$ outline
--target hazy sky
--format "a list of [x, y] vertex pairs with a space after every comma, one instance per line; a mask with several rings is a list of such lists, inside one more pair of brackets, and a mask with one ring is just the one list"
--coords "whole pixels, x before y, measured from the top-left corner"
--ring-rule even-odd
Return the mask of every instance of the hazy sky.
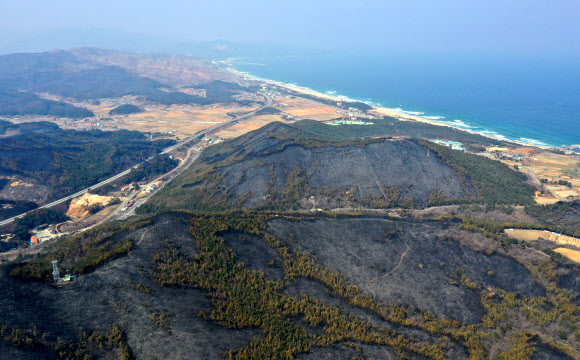
[[72, 0], [0, 0], [0, 27], [13, 31], [41, 31], [66, 27], [118, 29], [137, 33], [168, 36], [188, 40], [277, 41], [282, 43], [322, 48], [376, 49], [380, 51], [441, 52], [544, 53], [580, 53], [580, 0], [527, 0], [523, 1], [497, 0], [474, 1], [468, 0], [404, 0], [392, 1], [296, 0], [292, 1], [262, 0], [179, 0], [100, 0], [96, 1]]

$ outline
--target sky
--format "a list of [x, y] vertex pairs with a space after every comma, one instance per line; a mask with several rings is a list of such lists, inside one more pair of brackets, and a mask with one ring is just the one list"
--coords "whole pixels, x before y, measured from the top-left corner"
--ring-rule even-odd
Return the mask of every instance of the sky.
[[74, 32], [74, 28], [91, 28], [128, 31], [139, 34], [152, 35], [187, 41], [201, 41], [221, 39], [240, 42], [255, 42], [268, 41], [320, 49], [350, 49], [356, 51], [431, 53], [551, 54], [561, 55], [580, 54], [580, 21], [576, 18], [580, 11], [580, 0], [528, 0], [524, 1], [496, 0], [384, 0], [380, 1], [308, 0], [279, 1], [275, 0], [189, 0], [101, 0], [97, 1], [67, 0], [0, 0], [0, 26], [6, 34], [35, 34], [61, 28]]

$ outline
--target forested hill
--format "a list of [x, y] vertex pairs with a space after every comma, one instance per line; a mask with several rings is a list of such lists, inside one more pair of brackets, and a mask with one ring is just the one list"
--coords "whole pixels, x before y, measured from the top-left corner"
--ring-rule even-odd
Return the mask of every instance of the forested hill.
[[533, 197], [533, 188], [526, 183], [526, 177], [503, 164], [486, 158], [449, 149], [424, 140], [396, 139], [339, 140], [315, 135], [299, 129], [300, 122], [295, 126], [273, 123], [258, 130], [207, 149], [199, 161], [150, 200], [140, 211], [154, 211], [158, 209], [174, 209], [219, 210], [245, 208], [283, 210], [352, 207], [383, 208], [398, 207], [410, 208], [459, 203], [512, 204], [530, 204]]
[[[0, 198], [15, 200], [26, 200], [42, 202], [62, 196], [92, 185], [133, 165], [157, 153], [162, 149], [174, 143], [174, 140], [163, 140], [149, 141], [145, 135], [139, 132], [122, 130], [113, 132], [62, 130], [52, 123], [42, 122], [38, 123], [12, 124], [0, 123], [0, 134], [13, 134], [10, 136], [0, 137], [0, 179], [11, 179], [0, 183]], [[15, 186], [7, 185], [15, 182], [21, 185]]]
[[[78, 49], [72, 52], [64, 51], [54, 51], [42, 53], [16, 54], [0, 56], [0, 115], [14, 116], [36, 114], [75, 118], [84, 117], [93, 115], [90, 111], [60, 102], [40, 98], [35, 94], [46, 93], [66, 99], [81, 101], [92, 99], [113, 98], [129, 95], [140, 95], [149, 101], [167, 105], [178, 104], [209, 104], [234, 101], [231, 97], [232, 91], [239, 89], [239, 85], [221, 81], [226, 78], [217, 68], [207, 61], [192, 58], [129, 54], [95, 49], [89, 52]], [[174, 86], [196, 86], [207, 89], [207, 97], [194, 96], [178, 91], [164, 91], [160, 88], [174, 88]], [[191, 64], [197, 71], [187, 68]]]
[[154, 90], [163, 84], [131, 73], [121, 67], [111, 66], [105, 66], [98, 63], [81, 59], [65, 51], [55, 51], [46, 53], [32, 54], [17, 54], [0, 56], [0, 90], [7, 92], [12, 92], [24, 90], [29, 92], [38, 93], [45, 92], [61, 96], [80, 100], [98, 98], [116, 97], [131, 94], [143, 94]]
[[44, 99], [33, 93], [19, 92], [4, 92], [0, 91], [0, 115], [16, 116], [29, 115], [48, 115], [58, 117], [66, 117], [75, 119], [95, 116], [92, 112], [84, 108], [79, 108], [64, 102]]

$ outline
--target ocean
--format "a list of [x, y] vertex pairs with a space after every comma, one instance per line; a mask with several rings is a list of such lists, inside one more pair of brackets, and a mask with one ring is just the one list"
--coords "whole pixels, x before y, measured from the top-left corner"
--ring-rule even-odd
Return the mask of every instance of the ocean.
[[234, 69], [265, 79], [301, 86], [323, 93], [394, 109], [411, 114], [500, 138], [545, 146], [558, 146], [580, 144], [580, 62], [565, 58], [545, 60], [519, 59], [498, 59], [475, 57], [412, 57], [336, 55], [313, 56], [246, 58], [231, 61]]

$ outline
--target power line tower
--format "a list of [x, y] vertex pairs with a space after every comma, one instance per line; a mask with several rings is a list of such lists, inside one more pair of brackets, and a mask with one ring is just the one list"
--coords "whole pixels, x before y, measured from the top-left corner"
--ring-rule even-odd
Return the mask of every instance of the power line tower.
[[60, 273], [57, 264], [57, 260], [53, 260], [52, 262], [53, 266], [53, 278], [55, 283], [61, 282], [60, 281]]

